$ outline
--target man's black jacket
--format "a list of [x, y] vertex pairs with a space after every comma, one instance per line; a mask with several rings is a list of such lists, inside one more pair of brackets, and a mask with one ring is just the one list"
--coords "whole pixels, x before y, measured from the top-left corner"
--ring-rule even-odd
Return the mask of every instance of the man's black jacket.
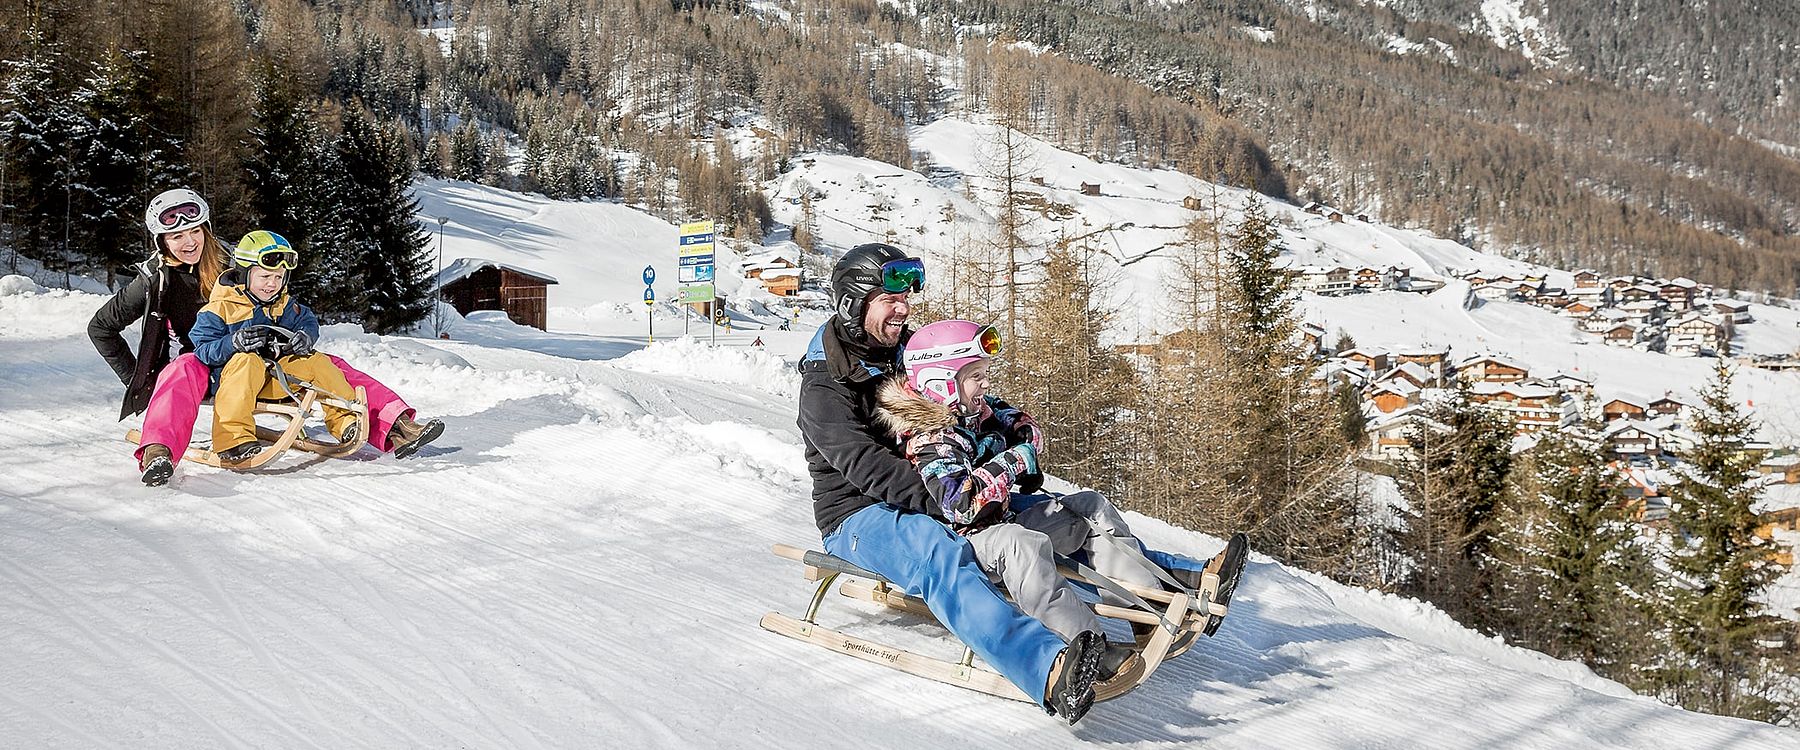
[[906, 511], [929, 512], [933, 501], [914, 467], [905, 459], [898, 441], [876, 419], [877, 394], [885, 381], [898, 373], [898, 348], [874, 348], [861, 341], [849, 341], [836, 317], [822, 326], [799, 365], [801, 380], [798, 422], [813, 483], [814, 516], [822, 535], [833, 534], [844, 519], [867, 506], [884, 502]]

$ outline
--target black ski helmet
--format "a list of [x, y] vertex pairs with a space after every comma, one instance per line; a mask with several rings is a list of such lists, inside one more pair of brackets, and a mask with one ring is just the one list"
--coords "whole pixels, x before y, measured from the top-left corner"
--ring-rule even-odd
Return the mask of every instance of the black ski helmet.
[[907, 255], [893, 246], [882, 243], [868, 243], [851, 248], [835, 265], [829, 277], [834, 310], [841, 319], [846, 330], [853, 338], [862, 339], [865, 335], [863, 324], [867, 300], [876, 293], [882, 291], [882, 266], [891, 261], [906, 259]]

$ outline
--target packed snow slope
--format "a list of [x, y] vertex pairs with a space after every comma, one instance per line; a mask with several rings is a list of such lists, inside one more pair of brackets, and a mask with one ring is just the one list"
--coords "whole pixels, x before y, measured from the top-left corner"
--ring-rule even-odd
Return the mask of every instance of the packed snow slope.
[[[1037, 709], [922, 680], [764, 632], [755, 624], [766, 610], [802, 611], [809, 591], [796, 564], [769, 555], [770, 543], [816, 544], [800, 438], [794, 426], [795, 379], [788, 357], [763, 349], [662, 340], [646, 349], [626, 335], [538, 334], [489, 317], [452, 323], [453, 341], [369, 336], [347, 327], [328, 328], [320, 348], [347, 357], [450, 426], [443, 438], [407, 462], [366, 450], [345, 461], [289, 455], [253, 475], [183, 464], [169, 487], [141, 487], [116, 413], [120, 387], [82, 332], [101, 295], [40, 289], [15, 277], [0, 284], [0, 720], [0, 748], [114, 748], [1071, 747], [1093, 742], [1135, 747], [1298, 748], [1794, 748], [1800, 732], [1664, 707], [1571, 665], [1481, 638], [1417, 602], [1355, 590], [1256, 557], [1223, 629], [1134, 694], [1099, 707], [1073, 731]], [[833, 596], [822, 622], [945, 657], [958, 653], [935, 626]], [[1220, 540], [1133, 515], [1134, 527], [1155, 546], [1205, 557]]]

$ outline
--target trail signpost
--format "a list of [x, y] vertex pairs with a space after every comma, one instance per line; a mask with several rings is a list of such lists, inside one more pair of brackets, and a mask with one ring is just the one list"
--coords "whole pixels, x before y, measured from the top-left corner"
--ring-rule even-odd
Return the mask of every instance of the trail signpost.
[[[681, 224], [678, 244], [678, 281], [680, 285], [678, 302], [683, 305], [707, 302], [709, 323], [713, 317], [716, 300], [714, 238], [714, 226], [712, 221], [700, 221]], [[716, 343], [716, 326], [712, 335]]]
[[653, 266], [647, 264], [642, 271], [642, 279], [646, 287], [644, 291], [643, 299], [647, 309], [647, 343], [654, 343], [653, 324], [653, 309], [655, 297], [652, 285], [656, 276]]

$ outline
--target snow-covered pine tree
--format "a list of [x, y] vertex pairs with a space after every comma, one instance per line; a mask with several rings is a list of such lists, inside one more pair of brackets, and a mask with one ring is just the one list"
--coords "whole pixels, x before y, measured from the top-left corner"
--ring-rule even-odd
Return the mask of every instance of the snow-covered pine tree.
[[1225, 399], [1234, 406], [1227, 416], [1246, 429], [1232, 447], [1247, 483], [1248, 523], [1242, 528], [1257, 549], [1280, 559], [1340, 578], [1350, 573], [1342, 568], [1360, 524], [1357, 503], [1346, 491], [1352, 445], [1340, 439], [1338, 404], [1323, 383], [1314, 379], [1314, 361], [1303, 345], [1299, 332], [1298, 296], [1286, 271], [1277, 265], [1281, 252], [1278, 235], [1263, 199], [1253, 194], [1244, 206], [1242, 220], [1232, 229], [1226, 254], [1224, 326], [1213, 333], [1238, 366]]
[[449, 176], [455, 179], [474, 182], [482, 180], [486, 171], [487, 158], [485, 141], [472, 122], [465, 119], [451, 137], [449, 160]]
[[1512, 428], [1504, 419], [1470, 402], [1466, 383], [1460, 382], [1451, 397], [1424, 406], [1419, 413], [1424, 420], [1407, 435], [1413, 457], [1401, 462], [1396, 478], [1407, 507], [1400, 512], [1399, 549], [1416, 564], [1404, 590], [1439, 606], [1468, 626], [1487, 627], [1487, 558], [1492, 537], [1494, 510], [1505, 488], [1511, 465]]
[[72, 100], [73, 87], [62, 72], [70, 65], [64, 46], [34, 25], [27, 30], [26, 55], [4, 63], [5, 88], [0, 90], [0, 149], [4, 150], [6, 179], [4, 212], [13, 249], [21, 256], [41, 263], [46, 269], [68, 271], [77, 264], [66, 240], [76, 218], [72, 203], [80, 145], [75, 139], [85, 128]]
[[1773, 560], [1774, 544], [1756, 534], [1757, 518], [1753, 505], [1761, 488], [1754, 474], [1758, 454], [1749, 448], [1757, 430], [1755, 420], [1741, 409], [1732, 393], [1733, 371], [1722, 361], [1699, 394], [1701, 403], [1688, 427], [1699, 437], [1693, 449], [1681, 452], [1676, 481], [1664, 491], [1669, 500], [1671, 537], [1666, 567], [1671, 577], [1662, 614], [1670, 650], [1659, 671], [1665, 697], [1685, 708], [1772, 722], [1794, 712], [1795, 705], [1781, 705], [1774, 689], [1779, 677], [1776, 651], [1762, 642], [1783, 630], [1783, 622], [1765, 610], [1763, 593], [1781, 572]]
[[180, 145], [152, 130], [143, 112], [145, 72], [141, 53], [124, 51], [115, 47], [108, 50], [73, 96], [78, 107], [83, 110], [77, 142], [83, 151], [79, 166], [82, 172], [76, 204], [80, 218], [79, 249], [82, 265], [105, 273], [110, 286], [119, 270], [146, 257], [145, 230], [139, 218], [152, 187], [151, 172], [154, 166], [178, 150]]
[[393, 333], [423, 319], [429, 311], [432, 262], [427, 250], [428, 236], [415, 219], [420, 206], [410, 190], [414, 168], [403, 136], [398, 127], [384, 127], [372, 121], [366, 112], [354, 106], [347, 110], [336, 153], [346, 180], [344, 214], [352, 219], [351, 231], [358, 236], [350, 269], [365, 296], [362, 322], [366, 330], [378, 333]]
[[1648, 654], [1655, 579], [1650, 553], [1624, 500], [1625, 479], [1606, 460], [1601, 443], [1591, 429], [1544, 432], [1535, 446], [1517, 458], [1497, 519], [1492, 558], [1495, 583], [1495, 627], [1516, 643], [1562, 658], [1580, 659], [1605, 675], [1628, 682], [1638, 682], [1635, 666]]

